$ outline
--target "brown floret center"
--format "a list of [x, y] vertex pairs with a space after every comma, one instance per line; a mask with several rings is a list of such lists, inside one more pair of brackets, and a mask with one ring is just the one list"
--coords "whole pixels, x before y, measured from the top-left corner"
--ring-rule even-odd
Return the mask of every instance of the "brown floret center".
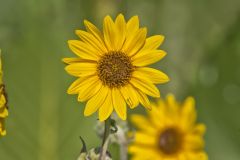
[[159, 145], [159, 149], [165, 154], [169, 155], [177, 153], [180, 150], [182, 146], [182, 135], [178, 129], [174, 128], [168, 128], [160, 134], [158, 145]]
[[119, 51], [117, 52], [110, 52], [102, 56], [98, 63], [97, 70], [98, 75], [103, 84], [109, 86], [107, 87], [114, 88], [114, 87], [118, 88], [127, 84], [128, 84], [131, 78], [134, 67], [133, 66], [130, 59], [125, 53]]

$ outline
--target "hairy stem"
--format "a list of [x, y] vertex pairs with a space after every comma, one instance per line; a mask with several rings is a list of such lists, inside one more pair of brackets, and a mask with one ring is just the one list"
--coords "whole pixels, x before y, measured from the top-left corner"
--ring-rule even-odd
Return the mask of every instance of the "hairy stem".
[[103, 139], [102, 143], [102, 147], [100, 156], [99, 160], [105, 160], [106, 156], [106, 154], [108, 147], [108, 140], [109, 142], [108, 138], [110, 134], [111, 120], [110, 116], [106, 121], [105, 119], [105, 125]]

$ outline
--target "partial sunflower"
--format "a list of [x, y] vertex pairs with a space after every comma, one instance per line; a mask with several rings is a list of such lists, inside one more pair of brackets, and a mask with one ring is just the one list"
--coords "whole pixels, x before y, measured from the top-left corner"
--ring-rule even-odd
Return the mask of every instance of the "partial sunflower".
[[6, 135], [5, 124], [5, 118], [8, 116], [7, 101], [5, 90], [5, 89], [2, 79], [3, 76], [2, 67], [1, 54], [0, 57], [0, 137]]
[[132, 115], [131, 120], [133, 123], [139, 130], [136, 131], [135, 138], [133, 142], [129, 147], [129, 151], [132, 155], [132, 160], [207, 160], [208, 158], [207, 154], [204, 151], [204, 143], [203, 136], [205, 133], [206, 128], [204, 124], [197, 124], [196, 121], [197, 116], [195, 108], [195, 100], [191, 97], [187, 98], [183, 104], [179, 104], [175, 99], [173, 95], [168, 95], [166, 101], [159, 100], [157, 104], [153, 104], [153, 110], [148, 112], [150, 116], [147, 118], [141, 115]]
[[119, 14], [114, 22], [109, 15], [105, 17], [103, 23], [103, 32], [87, 20], [84, 21], [85, 26], [87, 31], [80, 30], [76, 30], [76, 34], [80, 37], [81, 40], [69, 40], [68, 42], [70, 49], [78, 56], [74, 58], [64, 58], [63, 60], [68, 66], [64, 69], [71, 75], [79, 78], [71, 84], [68, 90], [68, 94], [78, 94], [78, 100], [81, 102], [87, 101], [84, 112], [84, 116], [88, 116], [99, 110], [99, 117], [100, 121], [104, 121], [109, 117], [114, 109], [121, 119], [125, 120], [127, 116], [126, 113], [127, 111], [126, 104], [131, 108], [135, 108], [140, 103], [147, 108], [151, 109], [150, 103], [147, 95], [154, 97], [160, 97], [160, 93], [155, 84], [167, 83], [169, 79], [167, 75], [160, 71], [146, 66], [154, 63], [162, 59], [167, 54], [162, 50], [157, 49], [162, 43], [165, 38], [161, 35], [157, 35], [146, 38], [147, 34], [147, 28], [139, 28], [139, 21], [138, 16], [133, 16], [127, 23], [123, 15]]

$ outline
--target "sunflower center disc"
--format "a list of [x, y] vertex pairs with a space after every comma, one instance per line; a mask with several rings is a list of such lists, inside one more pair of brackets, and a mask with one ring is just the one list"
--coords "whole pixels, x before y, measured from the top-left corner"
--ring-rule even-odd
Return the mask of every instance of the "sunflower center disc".
[[98, 72], [98, 76], [105, 86], [106, 85], [111, 88], [115, 87], [117, 88], [126, 85], [129, 81], [131, 77], [133, 70], [133, 66], [128, 56], [121, 52], [111, 52], [106, 54], [99, 60], [97, 68]]
[[181, 147], [182, 139], [181, 132], [180, 134], [178, 130], [173, 128], [168, 128], [170, 129], [167, 129], [161, 133], [159, 140], [159, 147], [162, 152], [169, 155], [172, 154], [177, 153]]

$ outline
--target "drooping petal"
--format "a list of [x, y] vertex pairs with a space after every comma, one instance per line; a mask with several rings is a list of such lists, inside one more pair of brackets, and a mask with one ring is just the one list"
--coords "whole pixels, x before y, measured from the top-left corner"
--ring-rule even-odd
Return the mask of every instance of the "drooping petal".
[[126, 120], [127, 116], [127, 111], [126, 104], [123, 97], [122, 96], [119, 90], [120, 89], [113, 88], [112, 91], [112, 95], [113, 105], [115, 110], [118, 115], [122, 120]]
[[106, 87], [104, 86], [102, 86], [100, 90], [88, 101], [85, 107], [84, 114], [86, 116], [88, 116], [92, 114], [97, 111], [98, 108], [102, 107], [103, 103], [104, 103], [106, 98], [109, 93], [108, 91], [110, 90]]
[[102, 121], [106, 120], [111, 114], [113, 110], [112, 94], [111, 92], [112, 92], [109, 88], [109, 92], [103, 104], [99, 109], [99, 120]]
[[145, 42], [146, 38], [147, 30], [146, 28], [142, 28], [137, 31], [131, 34], [127, 37], [122, 49], [122, 51], [128, 55], [129, 56], [131, 56], [138, 52], [143, 46]]
[[65, 70], [70, 74], [74, 76], [79, 77], [87, 76], [96, 74], [97, 70], [97, 64], [95, 63], [75, 63], [71, 64], [65, 67]]
[[152, 64], [162, 59], [166, 54], [166, 52], [162, 50], [146, 50], [139, 52], [135, 55], [132, 58], [132, 62], [134, 66], [144, 66]]
[[148, 79], [152, 81], [152, 83], [159, 84], [168, 82], [169, 80], [168, 76], [164, 73], [158, 70], [152, 68], [146, 67], [138, 67], [140, 68], [136, 68], [135, 72], [138, 72], [135, 74], [139, 74], [143, 76], [143, 77], [147, 77]]
[[96, 61], [100, 60], [99, 59], [99, 55], [98, 53], [99, 51], [92, 47], [93, 46], [88, 45], [85, 43], [81, 41], [77, 40], [70, 40], [68, 41], [69, 47], [77, 56], [78, 56], [84, 59]]

